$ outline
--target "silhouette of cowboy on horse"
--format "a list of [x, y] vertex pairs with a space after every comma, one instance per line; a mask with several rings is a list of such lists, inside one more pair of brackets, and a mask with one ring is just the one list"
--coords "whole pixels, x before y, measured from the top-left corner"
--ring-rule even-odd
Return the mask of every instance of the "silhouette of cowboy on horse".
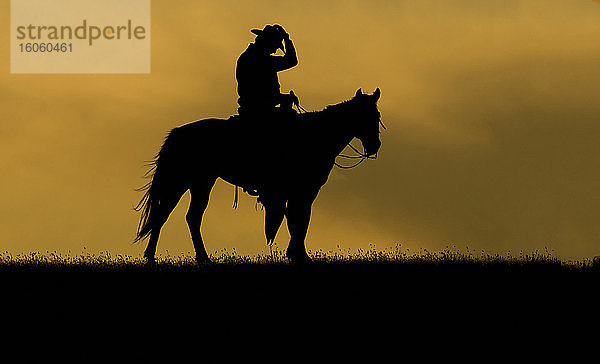
[[[255, 42], [250, 44], [246, 50], [242, 53], [237, 62], [236, 77], [238, 84], [237, 90], [239, 95], [238, 102], [240, 106], [238, 112], [242, 118], [260, 118], [271, 117], [274, 112], [280, 118], [295, 114], [292, 107], [300, 103], [292, 90], [289, 94], [281, 94], [277, 73], [295, 67], [298, 63], [295, 48], [287, 32], [279, 25], [267, 25], [263, 30], [255, 29], [250, 31], [257, 35]], [[285, 53], [282, 57], [274, 55], [279, 48]]]
[[[135, 241], [149, 239], [144, 255], [148, 262], [154, 262], [160, 231], [184, 193], [190, 190], [191, 198], [186, 217], [198, 263], [210, 262], [200, 230], [204, 212], [208, 205], [211, 190], [219, 178], [235, 186], [240, 186], [250, 194], [258, 197], [265, 210], [265, 236], [268, 244], [272, 244], [285, 216], [290, 237], [286, 255], [292, 262], [302, 263], [310, 261], [305, 244], [313, 203], [334, 167], [352, 168], [369, 159], [375, 159], [381, 146], [380, 126], [384, 128], [377, 104], [382, 92], [378, 88], [371, 94], [365, 93], [359, 88], [352, 98], [329, 106], [320, 111], [296, 113], [292, 106], [304, 111], [293, 93], [281, 94], [277, 73], [298, 65], [295, 48], [287, 32], [280, 25], [267, 25], [261, 30], [251, 30], [257, 37], [238, 59], [236, 71], [239, 99], [239, 115], [227, 119], [209, 118], [187, 123], [171, 130], [152, 163], [148, 176], [152, 179], [142, 189], [145, 193], [136, 208], [141, 214]], [[357, 160], [352, 166], [345, 166], [335, 161], [337, 157]], [[349, 143], [356, 138], [362, 143], [363, 151], [358, 150]], [[358, 154], [350, 157], [342, 152], [348, 146]], [[285, 53], [282, 57], [274, 54], [281, 48]]]

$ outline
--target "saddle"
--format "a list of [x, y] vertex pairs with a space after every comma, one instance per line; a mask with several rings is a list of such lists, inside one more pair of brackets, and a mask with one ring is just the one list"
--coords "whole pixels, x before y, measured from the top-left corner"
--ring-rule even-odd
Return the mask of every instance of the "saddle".
[[[263, 154], [270, 161], [266, 162], [273, 165], [268, 170], [275, 171], [279, 163], [278, 158], [282, 157], [280, 150], [287, 142], [286, 137], [289, 137], [292, 132], [294, 122], [298, 120], [298, 113], [291, 109], [288, 111], [280, 110], [276, 110], [271, 113], [266, 113], [256, 114], [243, 112], [239, 114], [230, 116], [229, 120], [240, 123], [244, 129], [245, 136], [257, 142], [255, 152], [257, 148], [259, 155]], [[240, 184], [236, 189], [236, 194], [235, 201], [237, 201], [237, 188], [240, 187], [244, 192], [253, 197], [257, 197], [257, 201], [264, 205], [265, 201], [263, 186], [255, 185], [244, 185]], [[271, 172], [265, 172], [266, 175]], [[237, 206], [236, 202], [233, 206]]]
[[[256, 109], [239, 106], [237, 115], [233, 115], [228, 119], [241, 123], [251, 128], [247, 131], [251, 134], [256, 133], [255, 137], [262, 145], [276, 154], [278, 144], [282, 142], [279, 138], [284, 135], [289, 134], [290, 130], [285, 130], [298, 120], [298, 114], [293, 108], [294, 104], [299, 107], [298, 97], [292, 91], [287, 95], [283, 95], [280, 107], [276, 107], [272, 109]], [[244, 192], [253, 197], [258, 197], [258, 202], [263, 203], [264, 197], [259, 186], [240, 185]], [[269, 148], [270, 144], [274, 148]], [[236, 185], [236, 195], [238, 189]]]

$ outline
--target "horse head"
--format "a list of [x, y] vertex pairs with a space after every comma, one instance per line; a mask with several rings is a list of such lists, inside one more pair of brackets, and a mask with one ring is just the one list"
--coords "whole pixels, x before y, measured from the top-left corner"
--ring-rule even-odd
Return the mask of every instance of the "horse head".
[[355, 127], [353, 136], [360, 140], [367, 155], [371, 156], [376, 154], [381, 146], [379, 125], [381, 124], [380, 113], [377, 107], [377, 103], [381, 95], [380, 89], [378, 87], [373, 94], [363, 94], [362, 90], [358, 89], [355, 96], [352, 101], [355, 106], [352, 111]]

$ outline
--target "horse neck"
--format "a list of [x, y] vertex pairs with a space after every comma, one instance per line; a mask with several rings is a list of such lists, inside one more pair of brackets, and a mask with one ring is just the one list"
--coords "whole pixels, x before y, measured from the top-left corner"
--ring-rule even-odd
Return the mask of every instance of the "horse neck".
[[326, 151], [334, 158], [339, 155], [354, 137], [351, 129], [352, 123], [352, 115], [345, 103], [344, 103], [331, 106], [322, 112], [324, 117], [321, 120], [322, 126], [324, 126], [324, 133], [326, 134], [324, 140]]

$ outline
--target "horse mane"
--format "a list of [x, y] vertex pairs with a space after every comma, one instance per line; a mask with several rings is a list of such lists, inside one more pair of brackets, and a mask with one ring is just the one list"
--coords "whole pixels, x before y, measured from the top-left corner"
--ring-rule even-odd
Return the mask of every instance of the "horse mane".
[[300, 114], [301, 117], [305, 117], [309, 119], [312, 119], [323, 116], [323, 114], [340, 113], [348, 113], [354, 99], [349, 99], [336, 104], [331, 104], [325, 107], [324, 109], [316, 111], [311, 111]]

